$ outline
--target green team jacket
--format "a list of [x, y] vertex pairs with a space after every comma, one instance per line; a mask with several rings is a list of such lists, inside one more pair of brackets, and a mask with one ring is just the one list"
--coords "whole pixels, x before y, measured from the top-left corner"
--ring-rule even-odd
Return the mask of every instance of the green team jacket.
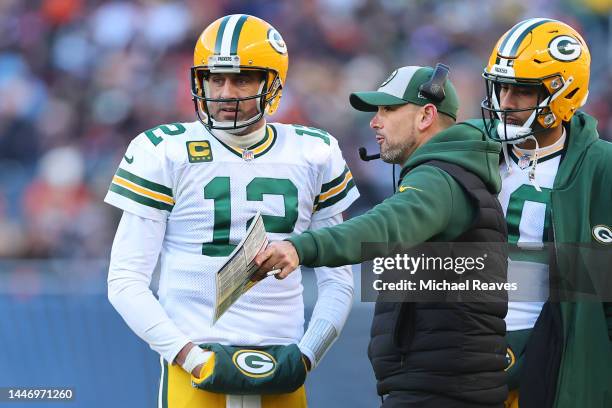
[[[598, 121], [583, 112], [577, 112], [571, 120], [566, 154], [560, 164], [551, 193], [551, 215], [555, 245], [562, 243], [596, 243], [592, 229], [600, 224], [612, 228], [612, 143], [600, 140], [596, 129]], [[612, 303], [588, 302], [560, 302], [563, 338], [563, 348], [557, 381], [556, 394], [553, 408], [612, 408]], [[558, 255], [556, 264], [561, 277], [569, 275], [568, 265]], [[482, 128], [482, 120], [469, 121]]]
[[[603, 246], [594, 239], [593, 228], [599, 225], [612, 227], [612, 143], [600, 140], [596, 129], [597, 121], [585, 113], [577, 112], [571, 120], [567, 152], [560, 164], [551, 195], [551, 214], [555, 243], [592, 243]], [[612, 304], [595, 302], [560, 302], [563, 327], [564, 345], [557, 385], [555, 408], [583, 407], [588, 408], [612, 407]], [[569, 272], [563, 262], [556, 262], [561, 276]]]
[[336, 226], [313, 231], [289, 238], [297, 250], [302, 266], [336, 266], [364, 262], [361, 247], [362, 242], [417, 243], [428, 241], [451, 241], [469, 228], [475, 214], [475, 207], [460, 185], [447, 173], [436, 167], [420, 164], [434, 159], [457, 164], [479, 176], [492, 194], [497, 194], [501, 186], [499, 171], [499, 154], [501, 145], [488, 139], [482, 131], [473, 125], [462, 123], [450, 127], [438, 133], [415, 151], [404, 165], [397, 193], [388, 198], [364, 214]]

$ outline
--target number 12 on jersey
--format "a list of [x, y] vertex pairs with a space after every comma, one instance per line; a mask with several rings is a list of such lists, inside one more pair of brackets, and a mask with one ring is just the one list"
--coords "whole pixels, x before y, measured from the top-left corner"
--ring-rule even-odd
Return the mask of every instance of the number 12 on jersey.
[[[264, 194], [283, 196], [285, 215], [261, 215], [267, 232], [276, 233], [292, 233], [298, 218], [298, 191], [292, 180], [262, 177], [255, 177], [246, 187], [247, 201], [263, 201]], [[204, 188], [204, 198], [214, 200], [214, 225], [212, 242], [202, 244], [202, 255], [214, 257], [229, 256], [236, 246], [230, 243], [230, 230], [232, 223], [230, 177], [214, 177]], [[249, 227], [247, 222], [245, 230]]]

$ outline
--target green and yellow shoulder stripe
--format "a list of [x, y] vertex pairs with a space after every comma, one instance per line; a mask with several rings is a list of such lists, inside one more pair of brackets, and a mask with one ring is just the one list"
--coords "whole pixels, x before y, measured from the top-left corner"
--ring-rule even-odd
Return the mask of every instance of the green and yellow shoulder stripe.
[[161, 210], [171, 211], [174, 205], [174, 201], [172, 189], [163, 185], [147, 180], [119, 167], [113, 178], [109, 190], [136, 202], [140, 204]]
[[313, 212], [315, 212], [331, 206], [337, 203], [347, 196], [347, 195], [352, 188], [355, 188], [355, 184], [351, 172], [347, 166], [345, 166], [344, 171], [337, 177], [329, 182], [322, 185], [320, 194], [315, 197]]

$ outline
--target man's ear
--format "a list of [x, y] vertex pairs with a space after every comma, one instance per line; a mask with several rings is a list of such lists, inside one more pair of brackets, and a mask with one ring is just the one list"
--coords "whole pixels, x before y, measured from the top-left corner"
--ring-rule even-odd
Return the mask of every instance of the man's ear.
[[437, 120], [438, 114], [436, 106], [430, 103], [428, 103], [421, 108], [419, 114], [417, 126], [420, 131], [424, 131], [431, 127]]

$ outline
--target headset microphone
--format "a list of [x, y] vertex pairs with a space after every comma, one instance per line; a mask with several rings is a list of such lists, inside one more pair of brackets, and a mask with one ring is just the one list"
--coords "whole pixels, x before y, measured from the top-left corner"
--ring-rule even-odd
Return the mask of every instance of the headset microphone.
[[359, 157], [364, 161], [369, 161], [373, 160], [380, 159], [380, 154], [378, 154], [368, 155], [365, 147], [361, 147], [358, 149], [359, 153]]

